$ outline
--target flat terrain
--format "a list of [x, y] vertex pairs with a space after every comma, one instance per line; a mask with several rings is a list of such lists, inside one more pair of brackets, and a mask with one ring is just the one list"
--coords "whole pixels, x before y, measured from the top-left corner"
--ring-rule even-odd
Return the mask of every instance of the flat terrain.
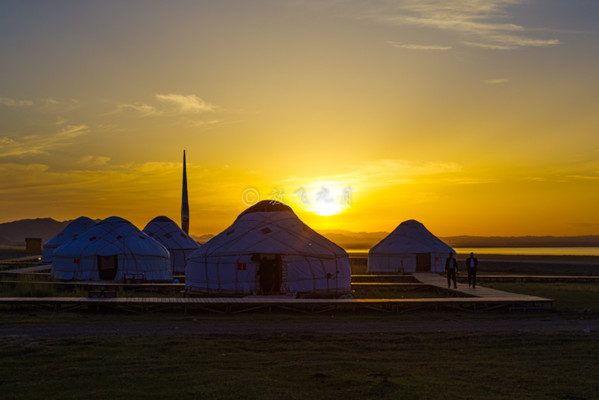
[[[162, 399], [166, 398], [197, 399], [465, 399], [599, 399], [597, 360], [599, 356], [599, 290], [596, 283], [570, 283], [492, 282], [485, 285], [496, 289], [555, 299], [553, 311], [472, 313], [462, 310], [429, 311], [401, 314], [380, 312], [304, 314], [277, 313], [254, 313], [234, 315], [163, 313], [128, 314], [124, 312], [55, 312], [28, 310], [0, 312], [0, 391], [2, 399]], [[379, 292], [371, 288], [365, 296], [429, 296], [426, 292], [395, 292], [389, 287]], [[537, 272], [540, 264], [512, 261], [509, 266], [522, 274]], [[42, 290], [32, 283], [25, 282], [12, 290]], [[596, 265], [588, 263], [582, 267], [596, 272]]]
[[5, 399], [106, 399], [241, 399], [372, 399], [598, 399], [596, 360], [599, 355], [599, 334], [583, 332], [491, 332], [487, 331], [395, 332], [379, 332], [375, 330], [365, 333], [282, 332], [234, 334], [159, 334], [155, 335], [71, 338], [5, 339], [0, 344], [2, 382], [0, 388]]

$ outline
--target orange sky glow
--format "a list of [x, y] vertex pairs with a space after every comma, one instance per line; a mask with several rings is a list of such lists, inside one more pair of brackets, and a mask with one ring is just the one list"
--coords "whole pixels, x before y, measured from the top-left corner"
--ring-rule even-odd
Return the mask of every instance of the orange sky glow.
[[0, 71], [0, 223], [39, 216], [65, 220], [85, 215], [95, 219], [118, 215], [141, 227], [159, 214], [180, 222], [182, 152], [187, 150], [191, 234], [220, 233], [248, 206], [259, 200], [274, 199], [288, 203], [303, 221], [315, 229], [345, 229], [355, 231], [390, 231], [406, 219], [416, 219], [437, 235], [599, 235], [599, 77], [599, 36], [596, 24], [599, 4], [512, 0], [458, 1], [379, 0], [374, 2], [261, 0], [218, 2], [4, 2], [0, 7], [2, 65]]

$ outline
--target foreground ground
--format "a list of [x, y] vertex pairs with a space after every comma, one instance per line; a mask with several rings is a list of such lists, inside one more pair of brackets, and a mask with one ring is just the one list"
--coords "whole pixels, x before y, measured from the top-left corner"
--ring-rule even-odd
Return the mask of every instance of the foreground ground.
[[322, 315], [270, 314], [215, 315], [209, 314], [146, 314], [136, 315], [90, 312], [62, 313], [30, 311], [0, 313], [0, 391], [2, 399], [166, 399], [341, 399], [599, 399], [597, 360], [599, 356], [599, 318], [596, 313], [550, 311], [530, 313], [517, 312], [467, 313], [462, 310], [405, 314], [369, 313], [342, 313]]
[[599, 334], [582, 332], [507, 331], [377, 332], [376, 327], [371, 333], [280, 332], [235, 334], [181, 334], [161, 333], [139, 336], [97, 336], [78, 338], [4, 339], [0, 345], [1, 393], [5, 399], [105, 399], [282, 399], [482, 399], [598, 399], [596, 360], [599, 356]]
[[165, 313], [161, 314], [137, 314], [90, 312], [54, 312], [26, 310], [0, 312], [0, 398], [5, 399], [282, 399], [594, 399], [599, 398], [597, 360], [599, 356], [599, 289], [595, 283], [568, 283], [495, 282], [487, 284], [498, 289], [555, 299], [554, 310], [541, 312], [513, 312], [499, 311], [480, 314], [450, 310], [402, 314], [372, 313], [343, 313], [312, 315], [258, 313], [235, 315]]

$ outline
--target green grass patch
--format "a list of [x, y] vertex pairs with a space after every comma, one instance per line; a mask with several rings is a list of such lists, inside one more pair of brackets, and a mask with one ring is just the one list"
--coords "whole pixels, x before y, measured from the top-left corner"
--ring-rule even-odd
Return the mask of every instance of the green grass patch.
[[578, 313], [599, 313], [599, 285], [593, 282], [585, 283], [555, 282], [557, 283], [545, 282], [540, 283], [530, 282], [491, 282], [483, 284], [484, 286], [505, 291], [549, 298], [554, 300], [554, 308], [558, 311]]
[[591, 399], [599, 396], [596, 380], [596, 361], [599, 356], [599, 334], [451, 334], [306, 334], [233, 337], [217, 336], [161, 336], [124, 338], [50, 339], [35, 341], [5, 341], [0, 344], [0, 373], [3, 377], [0, 388], [6, 399], [162, 399], [167, 398], [190, 399], [416, 399]]

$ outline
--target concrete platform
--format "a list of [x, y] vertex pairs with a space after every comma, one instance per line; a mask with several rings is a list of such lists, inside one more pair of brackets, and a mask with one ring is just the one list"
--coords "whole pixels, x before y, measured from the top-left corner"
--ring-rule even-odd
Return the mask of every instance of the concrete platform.
[[469, 297], [473, 297], [485, 299], [497, 299], [502, 298], [508, 300], [513, 299], [517, 299], [521, 301], [529, 301], [536, 302], [540, 301], [545, 302], [552, 302], [552, 300], [534, 296], [525, 295], [502, 291], [485, 287], [479, 285], [475, 288], [468, 287], [466, 284], [458, 283], [457, 288], [447, 287], [447, 278], [438, 274], [432, 273], [414, 273], [413, 277], [420, 282], [427, 285], [448, 291], [456, 293]]

